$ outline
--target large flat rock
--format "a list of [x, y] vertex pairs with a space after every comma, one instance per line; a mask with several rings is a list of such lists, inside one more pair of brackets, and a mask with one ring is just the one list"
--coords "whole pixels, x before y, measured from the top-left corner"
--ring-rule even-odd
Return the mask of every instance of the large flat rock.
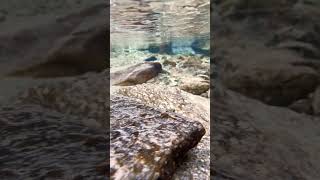
[[138, 101], [148, 106], [163, 110], [175, 112], [190, 118], [193, 120], [201, 122], [205, 127], [207, 131], [209, 128], [210, 107], [208, 99], [185, 92], [176, 87], [170, 87], [161, 85], [157, 85], [149, 83], [148, 84], [144, 84], [126, 87], [120, 88], [114, 91], [115, 93], [134, 98]]
[[113, 96], [111, 99], [111, 138], [110, 153], [111, 179], [170, 179], [174, 172], [180, 159], [192, 148], [195, 147], [205, 133], [204, 127], [198, 122], [189, 120], [174, 113], [162, 112], [134, 101], [127, 97]]
[[204, 126], [206, 133], [196, 147], [190, 150], [187, 155], [183, 161], [179, 166], [174, 175], [174, 179], [188, 179], [201, 180], [210, 179], [210, 174], [209, 170], [210, 164], [210, 147], [207, 145], [210, 144], [210, 103], [209, 99], [194, 95], [181, 90], [177, 87], [172, 87], [147, 83], [139, 85], [123, 87], [115, 90], [113, 94], [120, 94], [128, 97], [133, 98], [143, 104], [164, 111], [171, 111], [199, 122]]

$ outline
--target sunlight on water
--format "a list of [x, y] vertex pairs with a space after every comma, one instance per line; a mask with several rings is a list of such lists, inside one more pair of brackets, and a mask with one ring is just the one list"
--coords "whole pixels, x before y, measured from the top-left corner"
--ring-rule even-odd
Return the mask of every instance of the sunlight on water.
[[111, 51], [117, 51], [125, 49], [140, 49], [149, 50], [152, 52], [163, 52], [177, 54], [186, 52], [192, 54], [199, 52], [204, 49], [209, 51], [210, 27], [210, 0], [111, 0]]

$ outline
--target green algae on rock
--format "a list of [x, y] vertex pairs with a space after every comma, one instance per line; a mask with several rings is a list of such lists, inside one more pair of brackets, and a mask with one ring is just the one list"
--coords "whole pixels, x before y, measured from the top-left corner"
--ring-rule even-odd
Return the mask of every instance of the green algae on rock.
[[111, 112], [110, 116], [111, 130], [110, 157], [111, 179], [171, 179], [173, 174], [177, 166], [177, 161], [189, 150], [197, 145], [205, 133], [205, 130], [201, 123], [189, 120], [174, 113], [162, 112], [141, 104], [129, 98], [120, 96], [113, 96], [111, 99]]

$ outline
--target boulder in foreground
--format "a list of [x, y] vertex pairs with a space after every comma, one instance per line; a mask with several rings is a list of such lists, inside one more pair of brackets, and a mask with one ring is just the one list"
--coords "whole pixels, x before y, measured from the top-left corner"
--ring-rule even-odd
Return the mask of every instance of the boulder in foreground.
[[152, 108], [143, 105], [124, 97], [119, 97], [111, 98], [111, 110], [110, 119], [111, 123], [110, 156], [111, 179], [168, 179], [172, 178], [178, 160], [182, 158], [188, 150], [195, 147], [205, 133], [204, 127], [198, 122], [192, 122], [173, 113], [162, 113]]

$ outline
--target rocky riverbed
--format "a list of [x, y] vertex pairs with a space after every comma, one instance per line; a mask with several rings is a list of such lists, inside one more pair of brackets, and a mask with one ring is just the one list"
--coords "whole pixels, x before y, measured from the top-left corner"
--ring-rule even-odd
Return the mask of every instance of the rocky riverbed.
[[[149, 54], [149, 57], [154, 56], [157, 60], [153, 62], [145, 62], [141, 61], [128, 67], [121, 67], [121, 59], [118, 61], [110, 61], [115, 70], [111, 69], [111, 97], [120, 95], [132, 98], [138, 102], [144, 104], [145, 106], [152, 107], [166, 113], [176, 113], [188, 119], [183, 120], [187, 123], [189, 119], [196, 123], [200, 122], [206, 131], [202, 138], [195, 147], [185, 152], [185, 156], [180, 156], [178, 161], [177, 168], [173, 175], [172, 179], [209, 179], [210, 173], [210, 147], [207, 145], [210, 144], [210, 110], [208, 97], [210, 84], [209, 79], [209, 61], [208, 57], [194, 56], [186, 56], [178, 55], [174, 56]], [[136, 53], [141, 55], [141, 52]], [[148, 55], [143, 56], [148, 58]]]
[[319, 77], [318, 55], [319, 49], [319, 35], [318, 31], [319, 23], [319, 4], [314, 1], [309, 3], [298, 1], [218, 1], [212, 4], [213, 11], [211, 24], [214, 50], [213, 61], [217, 66], [218, 72], [211, 104], [212, 109], [211, 118], [213, 135], [211, 141], [212, 172], [215, 179], [286, 179], [319, 179], [320, 158], [318, 143], [320, 139], [319, 134], [319, 117], [317, 113]]
[[[52, 178], [57, 177], [61, 178], [76, 177], [100, 178], [109, 173], [106, 162], [107, 134], [104, 130], [108, 125], [108, 116], [109, 103], [107, 99], [108, 93], [108, 81], [106, 71], [99, 73], [90, 73], [76, 77], [65, 78], [48, 83], [44, 82], [27, 89], [17, 95], [9, 105], [2, 108], [1, 115], [5, 126], [1, 134], [5, 149], [11, 154], [0, 156], [3, 161], [9, 163], [9, 159], [19, 162], [17, 158], [23, 156], [20, 161], [26, 161], [30, 157], [33, 163], [32, 169], [41, 170], [41, 174], [19, 166], [9, 165], [0, 171], [8, 178], [33, 177]], [[111, 166], [112, 170], [110, 175], [115, 178], [140, 177], [147, 178], [158, 177], [179, 179], [183, 178], [204, 179], [209, 179], [209, 137], [210, 133], [209, 122], [209, 99], [197, 95], [193, 95], [176, 87], [164, 89], [162, 85], [150, 83], [125, 87], [118, 89], [117, 93], [113, 94], [111, 104]], [[95, 151], [96, 156], [89, 156], [93, 161], [81, 162], [86, 157], [85, 152], [80, 160], [76, 160], [77, 155], [69, 156], [70, 160], [62, 161], [62, 156], [74, 153], [79, 148], [88, 153]], [[80, 174], [71, 169], [65, 168], [76, 162], [78, 166], [73, 168], [83, 169]], [[45, 159], [47, 148], [54, 152], [50, 160]], [[42, 169], [41, 164], [46, 167], [55, 162], [58, 166], [52, 166], [50, 170]], [[158, 139], [157, 130], [160, 134], [170, 134], [172, 135]], [[147, 160], [151, 151], [155, 153], [152, 161]], [[42, 144], [41, 136], [48, 138], [47, 144]], [[12, 139], [17, 140], [25, 145], [13, 144]], [[132, 167], [123, 167], [123, 163], [132, 165]], [[140, 172], [129, 168], [142, 168]], [[65, 140], [55, 139], [54, 135]], [[75, 144], [72, 150], [69, 143]], [[125, 147], [131, 143], [137, 145]], [[14, 133], [7, 130], [15, 129]], [[21, 134], [31, 134], [25, 137]], [[197, 108], [196, 113], [191, 112]], [[156, 139], [150, 139], [152, 135]], [[142, 152], [148, 152], [145, 156]], [[153, 146], [157, 149], [148, 148]]]
[[76, 115], [67, 115], [51, 109], [35, 104], [16, 104], [13, 106], [1, 106], [0, 112], [1, 126], [1, 153], [0, 157], [1, 163], [0, 174], [3, 179], [91, 179], [104, 179], [108, 172], [106, 170], [106, 150], [108, 147], [108, 136], [104, 129], [85, 125], [83, 122], [87, 118]]
[[[145, 76], [138, 73], [136, 78], [140, 78], [139, 83], [144, 83], [145, 79], [152, 80], [142, 85], [129, 86], [131, 94], [124, 88], [119, 90], [112, 106], [109, 105], [109, 84], [108, 67], [109, 63], [106, 59], [105, 49], [109, 49], [105, 33], [110, 30], [105, 26], [105, 4], [101, 2], [68, 2], [69, 13], [62, 13], [61, 2], [50, 3], [38, 2], [19, 7], [16, 12], [10, 11], [16, 4], [5, 1], [1, 11], [1, 22], [2, 30], [0, 34], [1, 44], [1, 83], [4, 87], [1, 91], [1, 146], [3, 151], [0, 155], [2, 165], [0, 169], [1, 176], [7, 179], [38, 178], [57, 179], [103, 179], [107, 176], [120, 177], [126, 174], [124, 169], [133, 170], [128, 167], [118, 164], [111, 163], [112, 171], [110, 175], [108, 160], [108, 134], [105, 130], [109, 125], [110, 110], [115, 113], [111, 117], [116, 128], [111, 132], [113, 145], [112, 157], [118, 162], [129, 162], [137, 160], [150, 160], [148, 154], [140, 152], [148, 152], [148, 146], [159, 147], [159, 152], [154, 149], [154, 161], [132, 164], [134, 169], [142, 170], [131, 174], [137, 177], [160, 177], [178, 179], [184, 178], [209, 179], [209, 105], [208, 92], [209, 86], [208, 75], [209, 59], [200, 56], [194, 57], [184, 56], [178, 57], [157, 55], [157, 59], [163, 56], [159, 62], [162, 71], [157, 71], [151, 76]], [[121, 156], [123, 145], [128, 145], [121, 138], [129, 137], [130, 133], [139, 134], [140, 142], [134, 149], [135, 154], [130, 154], [130, 148], [125, 149], [128, 156]], [[123, 72], [131, 74], [149, 67], [149, 74], [155, 66], [143, 66], [141, 59], [145, 57], [138, 55], [137, 63], [127, 56], [126, 62], [135, 62], [129, 65], [137, 65], [137, 68]], [[202, 71], [198, 72], [202, 84], [185, 84], [186, 79], [194, 76], [188, 72], [193, 68], [193, 64], [199, 66]], [[117, 125], [117, 119], [130, 116], [136, 116], [138, 112], [130, 110], [134, 105], [140, 108], [140, 118], [135, 119], [141, 126], [126, 126], [135, 122], [130, 118]], [[162, 107], [154, 107], [152, 99], [140, 101], [153, 93], [160, 98], [156, 104], [162, 104]], [[150, 135], [158, 135], [154, 133], [172, 134], [156, 141], [147, 141]], [[193, 102], [198, 105], [199, 112], [195, 114], [188, 112], [191, 108]], [[135, 97], [135, 91], [143, 94], [142, 99]], [[10, 21], [25, 22], [20, 27]], [[156, 121], [159, 127], [155, 127], [151, 120]], [[155, 92], [162, 87], [163, 92]], [[119, 146], [117, 150], [117, 143], [125, 143]], [[135, 139], [126, 138], [134, 143]], [[111, 63], [111, 72], [115, 69]], [[122, 107], [122, 111], [117, 111], [118, 107]], [[165, 87], [170, 87], [167, 92]], [[172, 98], [177, 98], [175, 103]], [[23, 53], [17, 51], [23, 49]], [[152, 54], [144, 54], [148, 57]], [[170, 107], [165, 106], [170, 103]]]
[[205, 133], [205, 130], [201, 123], [189, 120], [185, 117], [182, 117], [175, 113], [169, 112], [162, 112], [131, 100], [128, 98], [115, 97], [113, 96], [111, 100], [111, 141], [110, 152], [111, 178], [118, 179], [171, 179], [173, 173], [187, 151], [197, 145], [200, 140]]
[[53, 1], [38, 1], [32, 2], [0, 1], [0, 25], [1, 29], [0, 38], [0, 81], [1, 85], [0, 108], [1, 130], [0, 137], [0, 175], [2, 179], [104, 179], [109, 175], [108, 164], [108, 155], [109, 137], [105, 127], [108, 121], [107, 116], [108, 78], [102, 74], [97, 73], [107, 68], [105, 51], [107, 43], [105, 34], [108, 29], [105, 25], [105, 9], [106, 5], [104, 1]]
[[[124, 102], [136, 102], [125, 111], [118, 112], [119, 117], [131, 117], [132, 107], [147, 111], [146, 116], [154, 113], [156, 121], [172, 122], [171, 116], [180, 120], [169, 127], [183, 126], [182, 119], [190, 126], [176, 142], [189, 150], [177, 165], [175, 171], [163, 171], [162, 162], [154, 166], [142, 162], [143, 167], [153, 169], [154, 175], [164, 174], [175, 179], [208, 179], [209, 156], [212, 160], [210, 171], [214, 179], [234, 180], [239, 179], [320, 179], [319, 151], [319, 65], [318, 60], [319, 38], [319, 5], [315, 2], [275, 1], [256, 3], [252, 1], [216, 1], [214, 5], [212, 29], [215, 34], [212, 46], [214, 50], [211, 66], [211, 70], [217, 69], [218, 73], [209, 71], [209, 59], [199, 56], [175, 56], [155, 55], [163, 70], [143, 84], [124, 87], [112, 87], [111, 94], [118, 97], [113, 100], [115, 106], [121, 104], [123, 109], [127, 108]], [[84, 47], [106, 48], [95, 39], [104, 39], [99, 30], [104, 21], [102, 5], [73, 9], [71, 14], [62, 14], [60, 18], [53, 15], [46, 16], [36, 9], [16, 14], [9, 11], [0, 16], [2, 28], [0, 35], [2, 52], [1, 69], [1, 96], [0, 120], [1, 128], [0, 176], [6, 179], [45, 178], [50, 179], [103, 179], [109, 174], [107, 156], [108, 137], [104, 127], [108, 125], [110, 105], [106, 98], [109, 94], [108, 78], [102, 70], [106, 70], [104, 51], [96, 57], [97, 61], [75, 60], [80, 57], [90, 57], [93, 51], [84, 56]], [[134, 54], [130, 66], [142, 63], [150, 54], [142, 52]], [[11, 18], [25, 23], [38, 20], [35, 26], [15, 26], [6, 20]], [[184, 144], [199, 139], [200, 134], [190, 141], [186, 137], [193, 132], [202, 132], [206, 132], [194, 148], [194, 143]], [[128, 130], [120, 123], [119, 128], [123, 128], [134, 135], [153, 126], [146, 126], [142, 129], [137, 129], [133, 123]], [[212, 102], [208, 98], [208, 76], [216, 82], [211, 85]], [[125, 68], [111, 63], [112, 73]], [[175, 157], [163, 156], [172, 164], [178, 162]], [[126, 166], [115, 166], [119, 171], [113, 175], [119, 175]], [[172, 128], [168, 130], [177, 137], [179, 132]], [[67, 76], [72, 77], [51, 79], [47, 77]], [[122, 136], [114, 132], [115, 141]], [[163, 148], [167, 147], [157, 140], [157, 145]], [[18, 76], [8, 80], [7, 74]], [[29, 80], [29, 76], [45, 78]], [[209, 114], [209, 102], [214, 110]], [[261, 11], [253, 11], [249, 8], [260, 8]], [[114, 157], [121, 155], [118, 148]], [[196, 128], [190, 124], [202, 123]], [[18, 53], [22, 48], [26, 53]], [[211, 128], [209, 124], [209, 116], [211, 116]], [[142, 112], [137, 118], [144, 117]], [[91, 28], [85, 28], [89, 23]], [[81, 46], [74, 46], [73, 42]], [[82, 74], [88, 71], [92, 73]]]

